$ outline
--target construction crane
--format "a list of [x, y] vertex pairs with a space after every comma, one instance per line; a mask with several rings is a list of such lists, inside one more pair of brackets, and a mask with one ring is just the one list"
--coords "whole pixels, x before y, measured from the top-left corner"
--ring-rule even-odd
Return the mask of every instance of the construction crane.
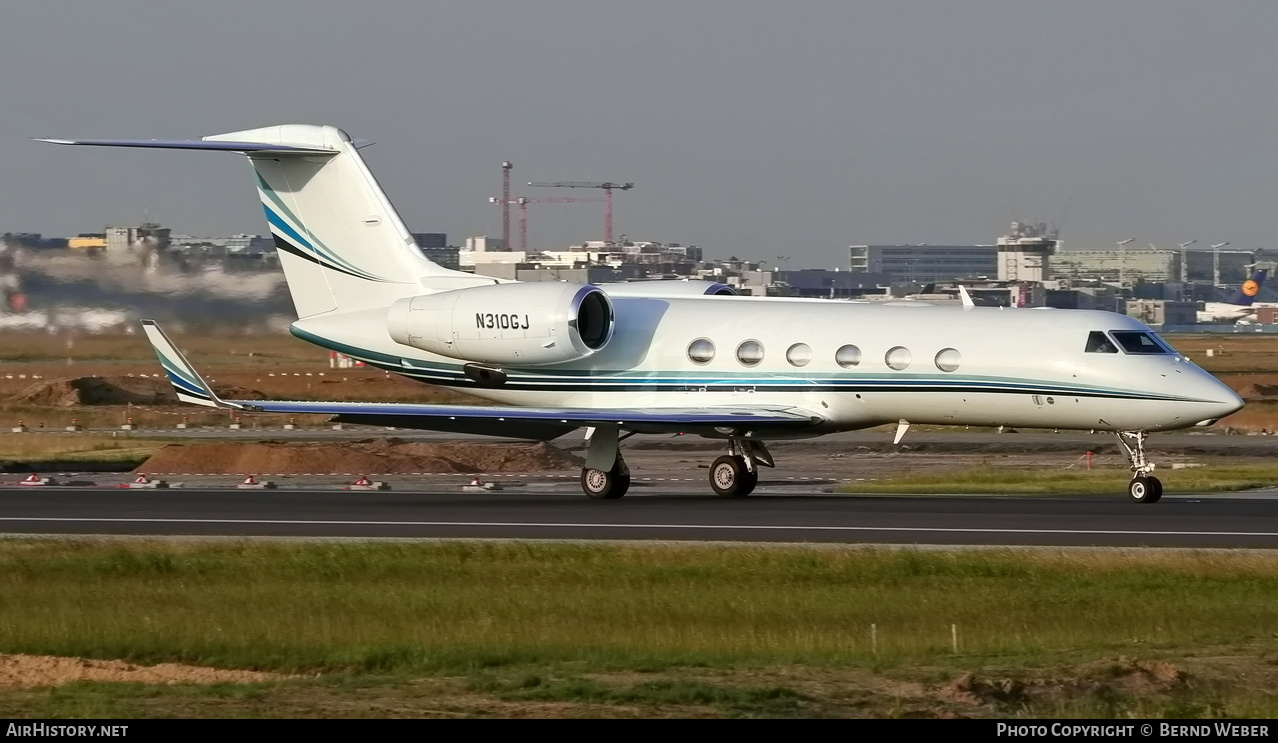
[[489, 202], [503, 205], [503, 211], [507, 210], [509, 205], [513, 204], [518, 207], [519, 235], [519, 252], [527, 251], [527, 203], [564, 203], [597, 202], [605, 201], [602, 197], [582, 198], [561, 197], [543, 198], [531, 198], [521, 197], [505, 200], [495, 197], [490, 197]]
[[595, 188], [604, 190], [605, 214], [605, 222], [604, 226], [605, 240], [608, 245], [613, 244], [612, 198], [612, 190], [628, 190], [634, 187], [634, 183], [588, 182], [567, 181], [565, 182], [529, 182], [528, 186], [541, 187], [582, 188]]
[[502, 198], [503, 233], [502, 238], [503, 240], [502, 251], [510, 251], [510, 216], [509, 212], [510, 196], [510, 176], [513, 165], [510, 161], [503, 161], [501, 165], [503, 175]]

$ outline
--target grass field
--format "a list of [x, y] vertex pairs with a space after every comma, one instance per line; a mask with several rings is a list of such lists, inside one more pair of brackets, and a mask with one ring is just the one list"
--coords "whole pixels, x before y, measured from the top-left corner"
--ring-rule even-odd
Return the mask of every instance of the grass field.
[[[1245, 553], [1038, 551], [943, 552], [813, 548], [505, 543], [105, 543], [61, 540], [0, 542], [0, 652], [188, 663], [284, 672], [300, 678], [262, 684], [157, 689], [143, 685], [80, 684], [63, 690], [0, 690], [0, 714], [118, 716], [177, 709], [200, 715], [317, 715], [314, 701], [359, 691], [379, 716], [392, 701], [406, 715], [448, 707], [454, 714], [526, 716], [553, 702], [556, 716], [878, 716], [902, 714], [1145, 716], [1162, 712], [1269, 716], [1278, 711], [1273, 693], [1231, 677], [1243, 664], [1256, 673], [1277, 674], [1269, 660], [1278, 652], [1278, 561], [1268, 555]], [[1218, 679], [1193, 664], [1206, 653]]]
[[162, 438], [113, 436], [98, 434], [60, 434], [55, 436], [6, 433], [0, 433], [0, 461], [25, 461], [40, 460], [66, 462], [125, 463], [140, 462], [170, 442]]
[[[980, 494], [1092, 494], [1113, 495], [1117, 487], [1131, 477], [1127, 467], [1061, 470], [1057, 469], [978, 465], [956, 467], [944, 471], [921, 474], [908, 474], [851, 484], [842, 488], [840, 492], [857, 493]], [[1278, 486], [1278, 464], [1243, 464], [1217, 459], [1197, 463], [1204, 466], [1165, 471], [1157, 470], [1155, 474], [1165, 479], [1169, 492], [1230, 492]]]

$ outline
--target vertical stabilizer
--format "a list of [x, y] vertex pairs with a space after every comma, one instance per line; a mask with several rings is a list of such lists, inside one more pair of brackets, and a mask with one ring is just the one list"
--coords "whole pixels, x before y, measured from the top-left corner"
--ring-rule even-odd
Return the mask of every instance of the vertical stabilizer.
[[1241, 284], [1238, 290], [1228, 299], [1228, 304], [1243, 306], [1251, 306], [1259, 293], [1267, 275], [1267, 269], [1261, 269], [1253, 272], [1251, 276]]
[[444, 279], [455, 272], [434, 264], [422, 255], [408, 230], [345, 132], [332, 126], [283, 125], [206, 137], [209, 142], [250, 142], [307, 147], [309, 151], [284, 153], [267, 151], [246, 153], [254, 167], [260, 199], [300, 318], [335, 311], [349, 311], [385, 306], [394, 300], [422, 293], [433, 277]]
[[398, 299], [444, 290], [494, 283], [492, 279], [443, 268], [425, 257], [364, 162], [355, 143], [343, 130], [330, 126], [292, 124], [274, 126], [210, 136], [197, 140], [43, 140], [59, 144], [240, 152], [248, 157], [254, 168], [257, 188], [299, 318], [323, 314], [387, 307]]

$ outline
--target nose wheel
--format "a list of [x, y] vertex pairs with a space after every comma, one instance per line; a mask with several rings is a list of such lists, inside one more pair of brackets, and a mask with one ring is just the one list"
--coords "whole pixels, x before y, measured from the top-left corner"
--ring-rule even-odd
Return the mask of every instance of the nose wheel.
[[1120, 443], [1128, 456], [1134, 474], [1128, 488], [1130, 497], [1135, 501], [1141, 503], [1155, 503], [1162, 497], [1163, 489], [1161, 481], [1150, 473], [1154, 470], [1155, 465], [1147, 460], [1144, 450], [1144, 443], [1147, 436], [1147, 432], [1116, 432]]
[[1155, 476], [1138, 475], [1130, 481], [1128, 491], [1133, 500], [1140, 503], [1153, 503], [1159, 500], [1163, 491], [1162, 482]]

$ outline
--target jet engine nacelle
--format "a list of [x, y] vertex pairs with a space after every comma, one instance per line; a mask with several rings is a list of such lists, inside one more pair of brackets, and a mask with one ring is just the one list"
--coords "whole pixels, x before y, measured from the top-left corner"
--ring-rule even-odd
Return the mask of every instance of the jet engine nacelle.
[[731, 287], [722, 283], [699, 280], [652, 280], [598, 284], [598, 286], [610, 295], [619, 296], [661, 296], [684, 295], [734, 295], [738, 293]]
[[584, 358], [605, 347], [614, 330], [613, 306], [606, 293], [594, 286], [553, 282], [503, 284], [466, 288], [398, 300], [388, 310], [388, 332], [396, 342], [440, 355], [473, 362], [517, 366], [549, 365]]

